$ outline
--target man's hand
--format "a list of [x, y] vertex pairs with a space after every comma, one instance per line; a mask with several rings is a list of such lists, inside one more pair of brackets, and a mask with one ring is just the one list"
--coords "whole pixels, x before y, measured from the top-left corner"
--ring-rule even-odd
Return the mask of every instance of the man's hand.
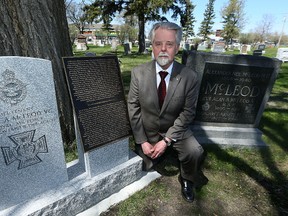
[[167, 147], [167, 146], [164, 140], [162, 140], [158, 142], [154, 145], [154, 149], [153, 152], [151, 156], [152, 159], [155, 159], [161, 156], [165, 151]]
[[141, 144], [142, 149], [143, 153], [149, 157], [153, 158], [152, 157], [152, 155], [154, 151], [154, 146], [152, 145], [148, 142], [145, 142]]

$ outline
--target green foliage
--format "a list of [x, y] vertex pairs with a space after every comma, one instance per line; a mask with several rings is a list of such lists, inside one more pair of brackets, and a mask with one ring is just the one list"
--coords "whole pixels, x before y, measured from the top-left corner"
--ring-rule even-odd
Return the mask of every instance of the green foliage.
[[212, 28], [214, 23], [213, 19], [215, 18], [214, 5], [215, 0], [209, 0], [209, 2], [206, 6], [205, 12], [204, 13], [204, 17], [203, 21], [202, 21], [200, 26], [198, 35], [203, 37], [203, 40], [206, 40], [208, 35], [212, 33]]
[[139, 46], [138, 52], [143, 53], [145, 49], [145, 25], [146, 21], [153, 21], [168, 20], [164, 17], [160, 17], [161, 12], [166, 13], [170, 10], [174, 11], [173, 12], [172, 17], [176, 19], [180, 15], [181, 25], [184, 27], [189, 25], [190, 29], [188, 34], [191, 34], [191, 26], [193, 30], [193, 22], [194, 24], [192, 13], [187, 16], [186, 12], [193, 11], [194, 7], [189, 0], [180, 0], [176, 1], [168, 0], [164, 1], [160, 0], [140, 0], [130, 1], [116, 0], [112, 1], [100, 0], [95, 0], [92, 4], [84, 8], [86, 14], [90, 21], [103, 21], [107, 23], [110, 22], [117, 12], [120, 13], [124, 11], [124, 17], [136, 15], [138, 19], [138, 28], [139, 32], [138, 36]]
[[191, 0], [186, 1], [185, 16], [184, 15], [181, 21], [183, 32], [183, 37], [185, 41], [186, 41], [188, 37], [193, 36], [195, 35], [194, 30], [195, 17], [194, 18], [193, 13], [195, 6], [190, 1]]
[[238, 37], [240, 32], [240, 29], [243, 25], [244, 13], [243, 15], [244, 7], [244, 0], [229, 0], [229, 2], [227, 6], [223, 8], [221, 12], [223, 21], [223, 32], [222, 36], [226, 42], [227, 43], [232, 43], [232, 39]]

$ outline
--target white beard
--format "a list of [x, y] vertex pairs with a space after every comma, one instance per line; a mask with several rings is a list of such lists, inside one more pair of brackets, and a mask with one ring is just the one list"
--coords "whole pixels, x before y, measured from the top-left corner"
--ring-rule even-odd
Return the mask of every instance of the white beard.
[[157, 62], [160, 66], [164, 66], [168, 64], [169, 62], [169, 58], [162, 58], [163, 56], [168, 57], [170, 56], [166, 53], [159, 53], [159, 54], [156, 60]]

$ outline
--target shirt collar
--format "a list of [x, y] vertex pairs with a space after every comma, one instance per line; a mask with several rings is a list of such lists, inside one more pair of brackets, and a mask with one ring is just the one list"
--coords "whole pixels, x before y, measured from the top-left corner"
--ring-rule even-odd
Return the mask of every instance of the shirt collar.
[[168, 72], [169, 75], [171, 75], [174, 62], [172, 62], [172, 64], [167, 68], [169, 69], [163, 70], [160, 65], [156, 62], [156, 71], [157, 75], [160, 71], [164, 71]]

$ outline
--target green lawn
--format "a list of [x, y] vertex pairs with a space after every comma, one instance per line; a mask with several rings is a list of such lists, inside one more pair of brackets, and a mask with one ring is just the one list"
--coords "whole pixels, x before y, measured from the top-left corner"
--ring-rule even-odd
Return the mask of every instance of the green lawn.
[[[210, 181], [201, 191], [197, 192], [197, 201], [191, 205], [184, 202], [179, 196], [180, 190], [177, 181], [177, 168], [171, 164], [167, 163], [163, 165], [166, 170], [166, 175], [155, 181], [147, 187], [113, 208], [108, 212], [102, 215], [197, 215], [288, 215], [288, 122], [288, 63], [283, 63], [279, 74], [275, 84], [270, 98], [261, 120], [259, 129], [263, 132], [263, 139], [268, 144], [268, 148], [224, 148], [214, 145], [204, 145], [207, 155], [204, 166], [204, 171]], [[116, 53], [121, 62], [121, 71], [126, 92], [127, 94], [129, 87], [131, 68], [147, 61], [152, 58], [150, 54], [144, 55], [137, 55], [137, 48], [133, 48], [132, 54], [125, 56], [123, 47], [119, 47]], [[100, 48], [95, 46], [89, 46], [89, 52], [95, 52], [99, 55], [110, 52], [109, 47]], [[265, 56], [271, 57], [275, 57], [277, 52], [276, 48], [266, 49]], [[176, 58], [179, 62], [181, 58], [181, 52]], [[229, 52], [228, 54], [239, 54], [235, 50], [233, 53]], [[83, 55], [83, 52], [77, 52], [76, 55]]]

